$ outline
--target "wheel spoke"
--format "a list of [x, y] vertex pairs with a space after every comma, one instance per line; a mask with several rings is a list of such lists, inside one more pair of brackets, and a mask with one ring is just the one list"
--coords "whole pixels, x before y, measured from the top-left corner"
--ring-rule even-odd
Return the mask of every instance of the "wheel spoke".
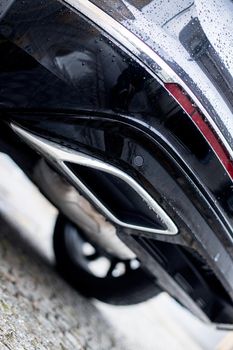
[[111, 264], [107, 272], [106, 277], [112, 277], [112, 274], [115, 268], [118, 263], [118, 260], [115, 260], [115, 259], [111, 261]]

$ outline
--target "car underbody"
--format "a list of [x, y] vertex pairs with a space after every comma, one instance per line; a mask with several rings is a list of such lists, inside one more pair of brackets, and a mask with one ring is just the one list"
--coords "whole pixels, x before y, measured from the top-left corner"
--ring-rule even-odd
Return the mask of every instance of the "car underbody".
[[[12, 157], [42, 192], [72, 224], [78, 227], [84, 237], [102, 252], [118, 261], [138, 260], [158, 291], [164, 290], [204, 321], [216, 323], [220, 327], [230, 327], [233, 321], [233, 140], [232, 98], [233, 94], [233, 62], [231, 48], [224, 42], [232, 24], [232, 2], [220, 0], [225, 17], [215, 15], [220, 5], [212, 1], [179, 1], [169, 6], [167, 1], [101, 1], [96, 0], [36, 1], [15, 1], [4, 1], [0, 13], [0, 79], [1, 83], [0, 104], [1, 123], [0, 134], [0, 149]], [[214, 14], [216, 18], [214, 31], [209, 30]], [[219, 42], [219, 34], [225, 25], [226, 29]]]

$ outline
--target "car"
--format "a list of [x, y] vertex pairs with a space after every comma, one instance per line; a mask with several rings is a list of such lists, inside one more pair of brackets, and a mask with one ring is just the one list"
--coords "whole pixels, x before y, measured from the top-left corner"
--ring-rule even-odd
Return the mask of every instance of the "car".
[[73, 287], [87, 296], [96, 298], [105, 302], [120, 305], [139, 303], [165, 291], [204, 322], [214, 323], [221, 327], [231, 327], [233, 320], [233, 58], [232, 50], [233, 34], [233, 3], [229, 0], [209, 1], [193, 0], [161, 1], [149, 0], [45, 0], [0, 0], [0, 151], [9, 155], [59, 211], [54, 231], [54, 247], [57, 270]]

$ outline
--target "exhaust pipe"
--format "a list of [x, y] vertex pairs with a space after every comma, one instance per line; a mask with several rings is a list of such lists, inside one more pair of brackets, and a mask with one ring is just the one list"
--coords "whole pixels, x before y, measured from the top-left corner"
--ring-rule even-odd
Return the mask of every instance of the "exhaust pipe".
[[98, 212], [89, 201], [85, 198], [71, 185], [60, 175], [56, 172], [43, 160], [40, 160], [35, 168], [33, 176], [35, 182], [42, 191], [62, 213], [66, 216], [83, 231], [90, 241], [96, 244], [112, 255], [123, 260], [135, 258], [135, 254], [121, 241], [117, 234], [115, 226], [105, 219], [105, 217]]

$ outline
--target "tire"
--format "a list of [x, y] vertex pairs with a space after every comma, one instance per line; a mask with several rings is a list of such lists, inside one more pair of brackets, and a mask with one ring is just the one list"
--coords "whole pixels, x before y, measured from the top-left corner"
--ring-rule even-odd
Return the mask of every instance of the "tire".
[[[97, 276], [85, 266], [84, 261], [83, 254], [80, 253], [83, 242], [87, 242], [87, 240], [81, 231], [63, 215], [59, 214], [56, 223], [54, 231], [53, 240], [54, 249], [56, 260], [56, 268], [63, 278], [76, 290], [86, 296], [95, 298], [107, 303], [117, 305], [125, 305], [136, 304], [147, 300], [157, 295], [161, 290], [149, 276], [139, 267], [135, 269], [129, 268], [129, 261], [123, 261], [127, 266], [125, 273], [117, 277], [109, 276], [101, 277]], [[116, 264], [120, 262], [106, 253], [100, 250], [95, 245], [95, 250], [98, 251], [98, 256], [101, 257], [105, 256]]]

